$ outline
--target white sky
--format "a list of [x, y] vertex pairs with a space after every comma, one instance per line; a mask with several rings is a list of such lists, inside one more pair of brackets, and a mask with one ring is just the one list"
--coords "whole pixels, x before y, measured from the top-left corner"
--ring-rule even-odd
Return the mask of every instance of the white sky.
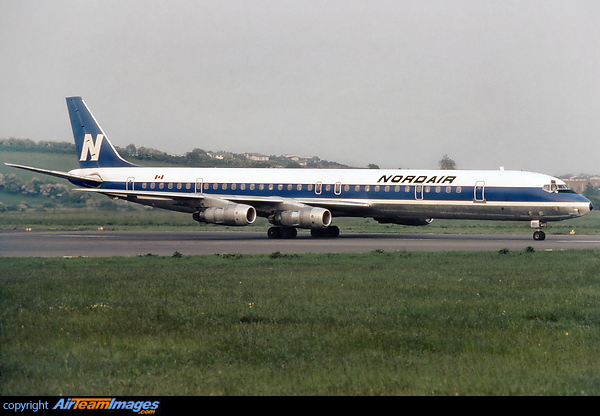
[[189, 1], [175, 0], [0, 0], [0, 136], [59, 141], [72, 140], [64, 96], [82, 95], [113, 143], [123, 147], [130, 143], [178, 154], [197, 149], [313, 156], [361, 167], [373, 162], [383, 168], [434, 168], [445, 153], [455, 160], [458, 168], [531, 170], [556, 175], [568, 173], [600, 173], [600, 2], [596, 0], [503, 0], [335, 1], [251, 0]]

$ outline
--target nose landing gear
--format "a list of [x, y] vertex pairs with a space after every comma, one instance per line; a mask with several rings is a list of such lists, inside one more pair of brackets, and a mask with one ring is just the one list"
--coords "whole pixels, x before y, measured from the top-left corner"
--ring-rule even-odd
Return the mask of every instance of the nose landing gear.
[[541, 241], [545, 240], [546, 236], [545, 232], [541, 229], [547, 226], [547, 223], [540, 220], [532, 220], [531, 223], [531, 228], [536, 228], [536, 230], [533, 234], [533, 239], [537, 241]]

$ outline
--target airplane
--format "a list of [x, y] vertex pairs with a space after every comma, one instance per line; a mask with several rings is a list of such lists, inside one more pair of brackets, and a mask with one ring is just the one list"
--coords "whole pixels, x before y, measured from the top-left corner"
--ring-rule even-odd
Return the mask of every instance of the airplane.
[[128, 162], [119, 155], [81, 97], [66, 97], [80, 168], [65, 172], [5, 163], [9, 166], [66, 179], [84, 191], [154, 207], [188, 213], [198, 222], [234, 226], [252, 225], [258, 216], [267, 218], [271, 225], [267, 233], [269, 238], [291, 239], [297, 237], [297, 228], [308, 229], [314, 238], [335, 238], [341, 232], [331, 221], [336, 217], [370, 217], [379, 222], [413, 226], [429, 225], [433, 219], [458, 219], [512, 221], [527, 221], [535, 230], [533, 240], [545, 240], [544, 227], [550, 222], [580, 217], [593, 210], [592, 202], [573, 191], [560, 179], [539, 173], [503, 170], [399, 170], [373, 169], [322, 169], [202, 168], [144, 167]]

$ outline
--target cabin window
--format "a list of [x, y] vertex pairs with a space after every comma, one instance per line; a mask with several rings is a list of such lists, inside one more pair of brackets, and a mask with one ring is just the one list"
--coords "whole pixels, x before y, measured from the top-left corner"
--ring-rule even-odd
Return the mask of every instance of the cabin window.
[[380, 187], [381, 186], [377, 185], [374, 187], [374, 191], [376, 192], [379, 192], [380, 191]]
[[236, 190], [237, 186], [234, 182], [231, 186], [232, 191], [233, 190]]
[[365, 191], [368, 192], [370, 191], [370, 185], [365, 185]]
[[462, 191], [462, 187], [458, 186], [457, 188], [456, 186], [456, 193], [461, 193]]
[[451, 193], [452, 188], [449, 186], [447, 186], [446, 189], [446, 193]]
[[431, 187], [429, 186], [425, 186], [424, 191], [425, 189], [425, 193], [430, 193], [431, 189]]
[[298, 184], [296, 188], [298, 190], [296, 191], [301, 191], [302, 189], [302, 184]]
[[186, 188], [187, 190], [191, 189], [191, 183], [186, 183]]
[[359, 192], [360, 190], [360, 185], [356, 185], [355, 188], [355, 192]]
[[146, 189], [147, 187], [147, 183], [143, 182], [145, 183], [142, 183], [142, 189]]
[[325, 190], [329, 192], [330, 190], [331, 192], [331, 186], [332, 185], [328, 184], [325, 186]]
[[173, 189], [173, 183], [168, 183], [168, 189]]
[[155, 189], [156, 184], [155, 183], [151, 183], [150, 186], [151, 189]]
[[410, 186], [406, 185], [408, 186], [405, 186], [405, 192], [408, 193], [410, 192]]
[[347, 192], [350, 190], [350, 185], [346, 184], [345, 186], [344, 184], [344, 191]]
[[313, 189], [313, 185], [312, 184], [308, 184], [307, 186], [307, 190], [310, 191], [314, 190]]
[[246, 184], [242, 183], [241, 185], [240, 183], [240, 188], [241, 190], [245, 190], [246, 188]]
[[394, 190], [396, 193], [400, 192], [400, 186], [396, 185], [394, 188]]

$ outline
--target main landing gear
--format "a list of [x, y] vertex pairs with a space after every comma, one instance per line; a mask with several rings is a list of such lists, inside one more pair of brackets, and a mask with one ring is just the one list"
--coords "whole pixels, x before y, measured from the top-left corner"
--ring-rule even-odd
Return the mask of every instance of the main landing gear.
[[297, 234], [296, 228], [292, 227], [283, 226], [281, 227], [270, 227], [267, 233], [268, 237], [272, 239], [291, 239], [296, 238]]
[[533, 234], [533, 239], [537, 241], [541, 241], [545, 240], [546, 236], [545, 232], [541, 230], [548, 224], [540, 220], [532, 220], [531, 223], [531, 228], [536, 228], [536, 230]]
[[[297, 230], [295, 227], [281, 226], [269, 227], [267, 234], [269, 238], [274, 239], [291, 239], [296, 238], [297, 234]], [[340, 231], [337, 226], [330, 226], [326, 228], [311, 229], [311, 236], [315, 238], [335, 238], [339, 236]]]

